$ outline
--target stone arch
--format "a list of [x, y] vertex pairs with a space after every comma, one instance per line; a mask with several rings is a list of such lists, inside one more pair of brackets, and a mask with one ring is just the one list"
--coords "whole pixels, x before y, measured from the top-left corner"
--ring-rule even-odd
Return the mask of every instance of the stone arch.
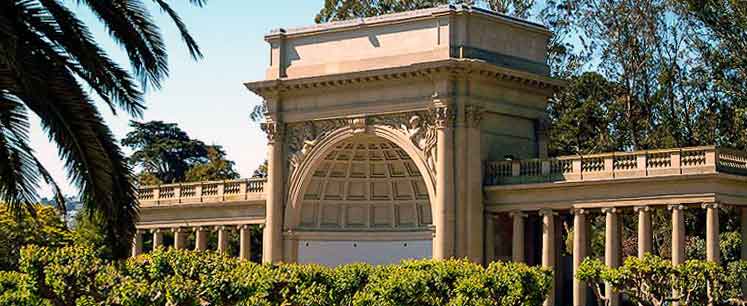
[[435, 200], [435, 188], [436, 176], [432, 169], [428, 166], [426, 153], [419, 149], [404, 132], [385, 125], [371, 125], [362, 130], [356, 128], [352, 126], [345, 126], [337, 129], [321, 137], [314, 146], [305, 153], [302, 161], [290, 174], [289, 180], [288, 204], [285, 211], [284, 226], [286, 230], [296, 228], [299, 222], [298, 218], [304, 190], [308, 187], [309, 179], [327, 154], [339, 143], [357, 135], [368, 135], [380, 137], [391, 142], [407, 153], [422, 176], [428, 193], [428, 199], [431, 204], [431, 216], [436, 212], [433, 204]]

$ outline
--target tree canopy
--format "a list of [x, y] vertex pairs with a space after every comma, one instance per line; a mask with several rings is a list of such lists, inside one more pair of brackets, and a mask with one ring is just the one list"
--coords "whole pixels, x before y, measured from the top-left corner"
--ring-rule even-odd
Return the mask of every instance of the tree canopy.
[[234, 179], [239, 177], [238, 173], [233, 169], [235, 162], [225, 159], [226, 154], [222, 147], [217, 145], [207, 145], [202, 141], [192, 138], [174, 123], [166, 123], [162, 121], [138, 122], [132, 121], [130, 125], [132, 129], [121, 142], [134, 151], [129, 158], [131, 164], [141, 169], [139, 176], [142, 184], [151, 184], [170, 183], [190, 181], [211, 180]]

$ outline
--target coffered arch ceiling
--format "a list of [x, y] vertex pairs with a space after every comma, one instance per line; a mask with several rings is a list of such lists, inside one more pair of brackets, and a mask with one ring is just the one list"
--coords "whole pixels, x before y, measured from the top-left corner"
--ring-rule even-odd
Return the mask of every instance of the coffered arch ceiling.
[[429, 228], [432, 222], [428, 192], [422, 176], [415, 164], [406, 152], [390, 141], [373, 135], [362, 134], [347, 139], [335, 145], [313, 171], [303, 195], [299, 229], [354, 231], [409, 231]]

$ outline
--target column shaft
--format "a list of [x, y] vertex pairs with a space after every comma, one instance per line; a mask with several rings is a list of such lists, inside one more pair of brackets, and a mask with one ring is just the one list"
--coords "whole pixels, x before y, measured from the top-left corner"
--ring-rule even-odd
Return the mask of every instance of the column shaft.
[[512, 261], [517, 262], [526, 262], [524, 241], [525, 235], [525, 220], [526, 214], [519, 212], [512, 212], [511, 215], [513, 220], [512, 237]]
[[[747, 260], [747, 207], [739, 208], [740, 212], [741, 239], [743, 243], [741, 249], [741, 260]], [[742, 288], [743, 298], [747, 298], [747, 281], [742, 282]]]
[[495, 260], [496, 256], [495, 251], [495, 242], [496, 238], [495, 223], [494, 215], [488, 213], [485, 218], [485, 256], [484, 260], [486, 266]]
[[587, 284], [577, 279], [576, 278], [576, 272], [587, 255], [588, 235], [588, 226], [586, 218], [587, 212], [582, 209], [577, 209], [573, 211], [574, 215], [573, 236], [573, 269], [574, 273], [573, 282], [573, 306], [586, 306], [586, 298]]
[[672, 221], [672, 265], [678, 265], [684, 263], [685, 259], [685, 234], [684, 211], [684, 206], [680, 205], [674, 205], [670, 206]]
[[641, 259], [647, 253], [651, 253], [652, 251], [651, 211], [651, 208], [647, 206], [637, 207], [635, 209], [638, 213], [638, 255]]
[[[609, 267], [615, 268], [620, 266], [620, 231], [618, 210], [615, 208], [605, 208], [603, 211], [606, 217], [605, 238], [605, 264]], [[620, 299], [619, 294], [615, 293], [610, 285], [606, 283], [605, 288], [605, 295], [610, 301], [609, 306], [615, 306], [620, 305]]]
[[467, 225], [469, 258], [477, 263], [483, 262], [484, 246], [484, 242], [487, 237], [484, 236], [484, 232], [485, 223], [482, 184], [483, 173], [482, 166], [481, 132], [480, 123], [482, 119], [482, 108], [475, 105], [467, 105], [465, 108], [465, 124], [467, 128], [467, 187], [466, 191], [467, 195], [467, 202], [469, 207], [467, 221]]
[[240, 241], [240, 245], [239, 258], [245, 260], [251, 260], [251, 229], [249, 225], [239, 225]]
[[132, 252], [131, 254], [133, 258], [134, 257], [141, 254], [142, 253], [143, 245], [143, 240], [142, 233], [138, 230], [137, 230], [134, 235], [133, 239]]
[[543, 210], [539, 212], [542, 219], [542, 266], [553, 271], [553, 281], [551, 281], [552, 286], [549, 291], [546, 299], [543, 304], [543, 306], [551, 306], [555, 304], [555, 278], [557, 277], [555, 271], [555, 235], [555, 213], [551, 210]]
[[196, 229], [195, 244], [195, 249], [198, 250], [203, 250], [201, 251], [207, 250], [208, 236], [208, 231], [204, 228], [200, 227]]
[[180, 228], [177, 228], [173, 230], [174, 236], [174, 248], [177, 249], [185, 249], [186, 247], [186, 242], [187, 234], [184, 229]]
[[262, 261], [275, 263], [283, 260], [283, 239], [282, 235], [283, 219], [283, 176], [284, 172], [283, 143], [283, 131], [280, 123], [268, 123], [265, 127], [268, 137], [268, 179], [265, 185], [266, 205], [265, 227], [263, 233], [263, 252]]
[[453, 171], [453, 127], [452, 111], [447, 107], [438, 107], [435, 112], [437, 119], [437, 145], [436, 172], [437, 176], [436, 181], [436, 194], [435, 213], [433, 217], [436, 232], [433, 242], [433, 259], [447, 259], [454, 256], [455, 223], [455, 219]]
[[709, 261], [720, 263], [720, 249], [719, 244], [720, 240], [719, 233], [719, 205], [714, 203], [709, 203], [702, 206], [706, 209], [706, 259]]
[[153, 232], [153, 248], [154, 250], [159, 247], [164, 247], [163, 244], [163, 232], [159, 229], [154, 229]]
[[219, 226], [217, 230], [218, 232], [218, 252], [221, 253], [227, 253], [228, 251], [229, 232], [227, 228], [224, 226]]

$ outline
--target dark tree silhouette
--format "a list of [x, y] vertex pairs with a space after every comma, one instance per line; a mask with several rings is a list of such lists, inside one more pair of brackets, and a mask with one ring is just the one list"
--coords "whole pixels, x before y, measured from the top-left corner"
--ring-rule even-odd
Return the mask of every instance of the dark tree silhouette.
[[[92, 99], [97, 96], [115, 113], [119, 110], [138, 118], [144, 110], [143, 92], [150, 88], [159, 89], [162, 80], [168, 76], [167, 50], [158, 27], [143, 2], [123, 0], [103, 1], [85, 0], [64, 2], [57, 0], [0, 0], [0, 200], [8, 203], [10, 209], [19, 215], [37, 201], [37, 188], [43, 179], [52, 182], [50, 176], [35, 156], [29, 145], [29, 111], [38, 116], [45, 132], [58, 147], [60, 157], [64, 161], [69, 179], [79, 188], [85, 210], [101, 214], [107, 242], [116, 256], [126, 256], [135, 229], [134, 224], [138, 210], [132, 172], [120, 148]], [[113, 40], [126, 51], [132, 72], [127, 71], [111, 59], [94, 39], [88, 28], [68, 6], [76, 4], [89, 9], [105, 27]], [[175, 11], [163, 0], [152, 0], [175, 23], [192, 57], [198, 60], [202, 55], [198, 46]], [[189, 0], [192, 5], [202, 6], [206, 0]]]

